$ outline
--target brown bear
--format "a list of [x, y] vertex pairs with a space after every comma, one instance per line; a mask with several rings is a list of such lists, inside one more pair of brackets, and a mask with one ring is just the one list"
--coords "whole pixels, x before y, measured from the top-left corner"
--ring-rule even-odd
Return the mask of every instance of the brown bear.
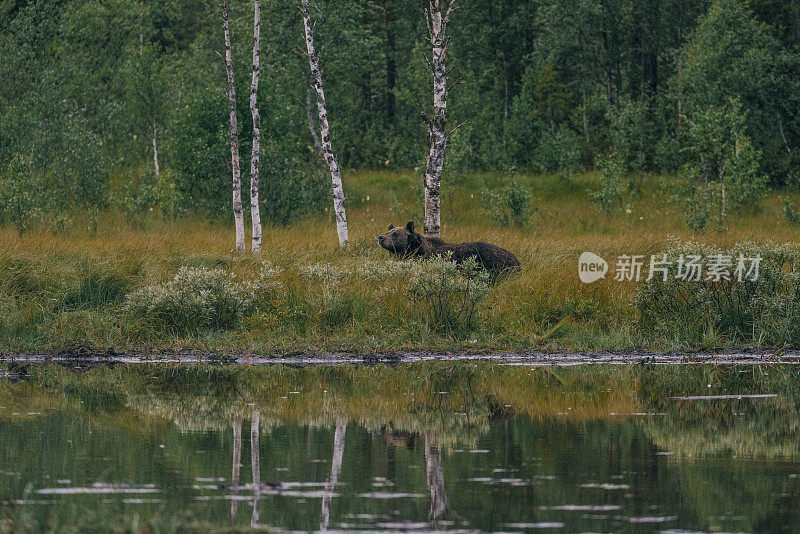
[[475, 258], [478, 265], [495, 275], [516, 271], [520, 269], [519, 262], [513, 253], [490, 243], [480, 242], [449, 244], [438, 238], [426, 237], [414, 231], [414, 221], [409, 221], [405, 228], [396, 227], [389, 225], [387, 234], [378, 237], [378, 241], [381, 247], [396, 255], [403, 256], [415, 256], [427, 258], [433, 255], [440, 255], [452, 252], [452, 260], [459, 263], [471, 257]]

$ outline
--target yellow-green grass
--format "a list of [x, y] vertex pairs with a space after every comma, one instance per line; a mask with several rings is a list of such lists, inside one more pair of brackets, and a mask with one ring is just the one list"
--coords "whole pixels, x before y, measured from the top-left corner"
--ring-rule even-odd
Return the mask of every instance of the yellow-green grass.
[[[421, 349], [514, 350], [529, 348], [616, 349], [652, 348], [656, 350], [701, 348], [679, 339], [657, 338], [639, 328], [632, 301], [638, 284], [613, 281], [613, 271], [603, 280], [586, 286], [577, 277], [577, 257], [587, 249], [604, 257], [613, 269], [617, 255], [658, 253], [673, 238], [729, 246], [741, 241], [797, 242], [800, 232], [782, 218], [782, 198], [798, 201], [796, 193], [772, 193], [757, 211], [729, 216], [724, 233], [712, 229], [698, 236], [688, 229], [681, 207], [667, 203], [660, 176], [643, 177], [640, 191], [609, 215], [597, 210], [586, 191], [597, 187], [598, 175], [589, 173], [569, 176], [516, 175], [512, 178], [531, 191], [535, 210], [528, 228], [502, 227], [482, 210], [481, 191], [504, 183], [510, 176], [478, 173], [446, 177], [442, 193], [442, 237], [448, 241], [490, 241], [515, 252], [523, 270], [493, 288], [474, 334], [463, 336], [437, 334], [407, 318], [415, 311], [404, 295], [352, 279], [342, 292], [355, 312], [340, 325], [322, 325], [313, 307], [294, 302], [313, 297], [314, 289], [296, 273], [300, 266], [323, 262], [354, 269], [366, 261], [384, 259], [389, 255], [378, 247], [376, 238], [391, 223], [398, 225], [413, 219], [421, 226], [420, 177], [414, 172], [360, 171], [345, 176], [351, 246], [340, 251], [331, 214], [305, 218], [288, 226], [264, 226], [262, 256], [231, 254], [234, 240], [232, 224], [185, 217], [172, 221], [148, 220], [144, 229], [129, 226], [121, 213], [102, 213], [97, 232], [92, 236], [78, 213], [69, 232], [54, 234], [39, 228], [19, 236], [13, 227], [0, 227], [0, 350], [25, 351], [54, 349], [74, 341], [123, 350], [149, 350], [182, 348], [269, 352], [352, 349], [356, 350]], [[158, 332], [145, 322], [131, 320], [119, 311], [125, 292], [167, 280], [183, 265], [221, 266], [244, 278], [256, 274], [261, 258], [283, 267], [281, 278], [291, 306], [305, 309], [304, 326], [291, 325], [288, 316], [247, 318], [237, 329], [186, 335]], [[708, 348], [730, 346], [724, 335], [713, 334], [700, 344]], [[99, 279], [114, 287], [98, 290], [85, 280]]]

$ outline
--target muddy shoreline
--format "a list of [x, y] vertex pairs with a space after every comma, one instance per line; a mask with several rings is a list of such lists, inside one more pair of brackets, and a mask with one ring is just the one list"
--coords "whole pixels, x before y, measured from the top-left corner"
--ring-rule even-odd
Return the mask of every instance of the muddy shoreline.
[[117, 353], [113, 351], [65, 350], [44, 353], [0, 353], [0, 363], [50, 363], [118, 364], [173, 363], [222, 365], [260, 365], [327, 366], [352, 364], [373, 365], [380, 364], [395, 365], [433, 361], [445, 361], [460, 362], [483, 361], [506, 365], [516, 365], [536, 367], [557, 367], [604, 364], [617, 365], [645, 364], [664, 365], [688, 365], [709, 364], [732, 365], [788, 364], [800, 364], [800, 351], [792, 352], [761, 350], [756, 351], [682, 352], [659, 353], [642, 351], [622, 352], [596, 351], [579, 352], [561, 351], [481, 352], [474, 353], [458, 352], [412, 351], [370, 352], [319, 352], [286, 356], [282, 355], [276, 356], [242, 353], [206, 353], [188, 352], [166, 353]]

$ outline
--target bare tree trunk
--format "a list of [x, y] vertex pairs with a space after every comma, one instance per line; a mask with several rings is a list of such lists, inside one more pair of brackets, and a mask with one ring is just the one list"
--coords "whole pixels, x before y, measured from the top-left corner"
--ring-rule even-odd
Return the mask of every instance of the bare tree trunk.
[[322, 505], [320, 531], [326, 531], [328, 527], [330, 518], [330, 505], [333, 493], [341, 471], [344, 448], [345, 444], [346, 422], [345, 418], [338, 418], [336, 422], [336, 427], [334, 437], [334, 446], [332, 460], [330, 477], [325, 487], [325, 495], [323, 496]]
[[259, 167], [261, 134], [260, 129], [260, 115], [257, 103], [257, 95], [260, 71], [260, 0], [254, 0], [254, 28], [253, 51], [253, 67], [250, 94], [250, 106], [253, 124], [253, 132], [250, 181], [250, 196], [252, 231], [252, 253], [261, 253], [261, 228], [259, 198]]
[[426, 432], [425, 441], [426, 478], [431, 496], [431, 501], [429, 517], [430, 521], [437, 521], [443, 518], [447, 508], [447, 501], [443, 476], [441, 452], [437, 438]]
[[321, 131], [321, 144], [323, 153], [330, 170], [332, 182], [334, 212], [336, 220], [337, 231], [340, 247], [346, 247], [348, 242], [348, 233], [345, 209], [345, 198], [343, 190], [340, 169], [332, 148], [330, 136], [330, 130], [318, 57], [315, 52], [313, 41], [314, 24], [310, 21], [309, 0], [301, 0], [300, 7], [303, 16], [308, 60], [310, 65], [311, 73], [317, 97], [317, 105]]
[[[242, 422], [239, 418], [233, 421], [233, 450], [232, 473], [231, 484], [234, 495], [238, 492], [240, 484], [241, 450], [242, 436], [241, 432], [242, 428]], [[231, 499], [231, 524], [235, 525], [238, 509], [238, 499]]]
[[230, 115], [230, 138], [233, 182], [233, 207], [236, 237], [235, 252], [245, 252], [245, 238], [243, 213], [241, 197], [241, 183], [240, 160], [238, 146], [238, 126], [236, 112], [236, 99], [233, 72], [231, 44], [227, 0], [223, 0], [223, 20], [225, 43], [225, 57], [228, 88], [228, 96]]
[[251, 417], [251, 433], [250, 437], [251, 445], [251, 467], [254, 490], [254, 506], [251, 518], [251, 527], [256, 528], [259, 522], [260, 480], [260, 451], [259, 438], [260, 416], [257, 412]]
[[451, 0], [444, 14], [445, 0], [429, 0], [429, 8], [426, 12], [426, 21], [432, 46], [432, 60], [426, 60], [433, 75], [433, 116], [429, 119], [423, 115], [427, 122], [430, 147], [426, 162], [426, 169], [424, 177], [424, 199], [425, 203], [424, 234], [430, 237], [438, 237], [440, 233], [440, 188], [442, 171], [449, 133], [445, 131], [447, 123], [446, 115], [447, 83], [445, 59], [449, 41], [446, 37], [446, 26], [450, 16], [456, 8], [455, 0]]
[[152, 140], [154, 161], [155, 173], [157, 180], [160, 176], [160, 168], [158, 159], [157, 142], [157, 131], [156, 124], [154, 121], [153, 126], [153, 136]]

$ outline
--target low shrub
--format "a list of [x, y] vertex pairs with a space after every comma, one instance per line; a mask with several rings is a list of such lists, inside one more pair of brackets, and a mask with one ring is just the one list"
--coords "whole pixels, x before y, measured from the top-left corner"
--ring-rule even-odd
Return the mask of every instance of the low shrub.
[[263, 261], [258, 278], [238, 284], [233, 275], [222, 269], [211, 269], [203, 267], [181, 267], [173, 279], [165, 283], [140, 289], [128, 295], [125, 304], [126, 311], [138, 319], [146, 321], [153, 327], [178, 333], [189, 333], [209, 329], [222, 329], [235, 327], [241, 318], [263, 308], [271, 297], [278, 282], [274, 279], [281, 270]]
[[[660, 272], [642, 285], [636, 299], [643, 327], [648, 331], [659, 333], [688, 342], [698, 342], [705, 336], [722, 334], [732, 343], [748, 341], [758, 345], [799, 345], [800, 339], [800, 244], [765, 244], [743, 243], [727, 250], [691, 242], [673, 244], [656, 260], [668, 262], [664, 272]], [[697, 276], [678, 278], [680, 268], [687, 272], [690, 259], [701, 265]], [[729, 257], [733, 262], [726, 265], [729, 275], [718, 277], [719, 267]], [[750, 271], [755, 265], [748, 258], [759, 258], [757, 273]]]
[[784, 199], [783, 214], [785, 220], [791, 225], [795, 227], [800, 227], [800, 212], [794, 209], [791, 204], [788, 200]]
[[491, 288], [490, 275], [478, 266], [473, 257], [460, 264], [453, 263], [449, 257], [437, 257], [420, 264], [420, 271], [408, 281], [408, 296], [430, 328], [440, 333], [449, 333], [462, 334], [471, 330], [474, 326], [482, 304], [488, 295]]
[[516, 181], [512, 180], [498, 191], [483, 189], [482, 198], [485, 212], [493, 219], [504, 226], [511, 226], [524, 227], [528, 225], [534, 210], [531, 205], [531, 193]]
[[146, 287], [129, 294], [126, 301], [126, 310], [137, 318], [147, 321], [154, 327], [179, 333], [195, 332], [206, 329], [219, 329], [233, 327], [239, 320], [244, 305], [239, 286], [235, 283], [232, 275], [221, 269], [193, 268], [181, 267], [172, 280], [159, 285]]

